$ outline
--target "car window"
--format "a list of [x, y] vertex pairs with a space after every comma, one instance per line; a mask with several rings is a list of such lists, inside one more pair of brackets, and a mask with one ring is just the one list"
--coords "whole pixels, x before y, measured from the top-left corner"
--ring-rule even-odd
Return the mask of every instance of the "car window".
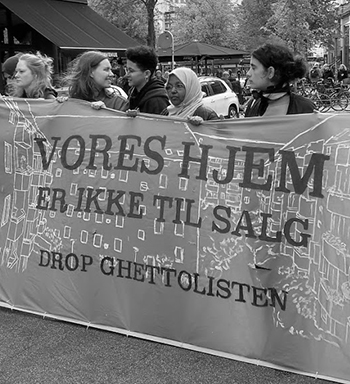
[[201, 85], [202, 89], [202, 92], [206, 93], [205, 94], [204, 98], [205, 97], [210, 96], [210, 90], [208, 86], [208, 84], [203, 84]]
[[214, 94], [218, 94], [225, 93], [227, 90], [223, 84], [219, 81], [212, 81], [214, 82], [210, 82], [210, 84]]

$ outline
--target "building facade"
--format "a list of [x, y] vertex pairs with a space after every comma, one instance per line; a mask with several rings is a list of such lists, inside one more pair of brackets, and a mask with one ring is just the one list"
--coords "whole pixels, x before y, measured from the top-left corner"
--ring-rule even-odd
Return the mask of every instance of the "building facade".
[[338, 40], [339, 47], [339, 51], [338, 55], [342, 63], [349, 67], [350, 61], [349, 53], [350, 49], [350, 9], [350, 1], [343, 1], [340, 5], [338, 11], [339, 16], [339, 20], [340, 32]]
[[171, 32], [173, 28], [174, 19], [175, 19], [178, 8], [185, 6], [187, 0], [160, 0], [157, 4], [157, 19], [159, 30], [162, 32], [166, 30]]

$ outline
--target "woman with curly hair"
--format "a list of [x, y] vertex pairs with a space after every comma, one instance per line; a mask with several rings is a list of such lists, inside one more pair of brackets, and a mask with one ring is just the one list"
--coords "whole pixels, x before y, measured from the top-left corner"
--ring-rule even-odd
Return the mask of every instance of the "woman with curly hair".
[[114, 74], [113, 75], [111, 64], [107, 56], [98, 51], [86, 51], [75, 59], [71, 64], [70, 69], [64, 80], [63, 85], [68, 85], [69, 92], [69, 97], [88, 101], [92, 103], [92, 107], [96, 109], [104, 107], [122, 111], [126, 111], [128, 104], [127, 100], [121, 96], [111, 87]]
[[305, 60], [300, 56], [294, 57], [291, 51], [286, 47], [282, 45], [270, 44], [265, 44], [251, 53], [250, 68], [247, 74], [248, 84], [252, 90], [253, 97], [248, 103], [246, 108], [245, 117], [265, 116], [278, 116], [290, 114], [312, 113], [315, 109], [314, 103], [308, 99], [292, 92], [289, 85], [296, 80], [304, 77], [307, 67]]
[[44, 55], [39, 52], [35, 54], [26, 53], [20, 56], [15, 71], [14, 79], [11, 84], [9, 92], [10, 96], [24, 98], [32, 98], [55, 99], [58, 93], [52, 88], [52, 77], [53, 69], [52, 67], [53, 59]]

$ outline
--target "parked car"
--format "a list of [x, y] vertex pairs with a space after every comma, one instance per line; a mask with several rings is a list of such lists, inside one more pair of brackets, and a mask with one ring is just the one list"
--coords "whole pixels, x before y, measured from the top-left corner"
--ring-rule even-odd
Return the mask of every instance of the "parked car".
[[204, 105], [214, 110], [219, 116], [222, 115], [228, 118], [239, 118], [239, 101], [237, 96], [235, 92], [233, 92], [225, 82], [219, 78], [206, 76], [200, 76], [199, 79], [201, 86], [202, 90], [205, 95], [203, 99]]

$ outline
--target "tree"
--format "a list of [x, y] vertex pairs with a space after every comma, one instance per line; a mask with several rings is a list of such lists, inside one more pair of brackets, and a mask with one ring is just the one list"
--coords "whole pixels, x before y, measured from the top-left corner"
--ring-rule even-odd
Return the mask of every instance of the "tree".
[[154, 22], [155, 16], [155, 8], [158, 0], [88, 0], [89, 6], [113, 24], [144, 45], [145, 41], [148, 45], [155, 47], [155, 26]]
[[272, 13], [272, 7], [273, 1], [269, 0], [243, 0], [236, 10], [236, 15], [237, 25], [235, 31], [239, 42], [240, 48], [248, 51], [252, 51], [260, 45], [268, 41], [270, 37], [270, 33], [264, 29], [264, 28]]
[[148, 22], [147, 23], [148, 27], [147, 44], [150, 46], [155, 47], [156, 41], [155, 27], [154, 23], [155, 15], [155, 8], [158, 1], [159, 0], [139, 0], [145, 5], [147, 12], [147, 18]]
[[327, 44], [329, 41], [329, 37], [333, 35], [336, 27], [336, 10], [334, 0], [281, 0], [274, 3], [273, 8], [273, 14], [267, 23], [266, 30], [270, 32], [272, 36], [276, 37], [288, 44], [293, 51], [306, 54], [315, 43], [325, 42]]
[[337, 20], [337, 2], [333, 0], [309, 0], [313, 11], [309, 21], [311, 31], [313, 31], [314, 39], [317, 43], [321, 43], [326, 46], [332, 45], [333, 41], [332, 36], [336, 33], [338, 29]]
[[229, 47], [237, 48], [237, 41], [235, 33], [235, 27], [234, 6], [230, 0], [222, 0], [219, 2], [216, 0], [193, 0], [187, 3], [186, 7], [178, 7], [176, 14], [176, 18], [173, 24], [172, 30], [176, 43], [184, 43], [196, 39], [202, 42]]
[[287, 44], [293, 52], [297, 53], [306, 54], [313, 44], [313, 34], [310, 28], [309, 21], [312, 15], [312, 8], [309, 0], [286, 0], [284, 1], [277, 1], [272, 6], [273, 14], [267, 22], [265, 29], [268, 32], [274, 37]]

